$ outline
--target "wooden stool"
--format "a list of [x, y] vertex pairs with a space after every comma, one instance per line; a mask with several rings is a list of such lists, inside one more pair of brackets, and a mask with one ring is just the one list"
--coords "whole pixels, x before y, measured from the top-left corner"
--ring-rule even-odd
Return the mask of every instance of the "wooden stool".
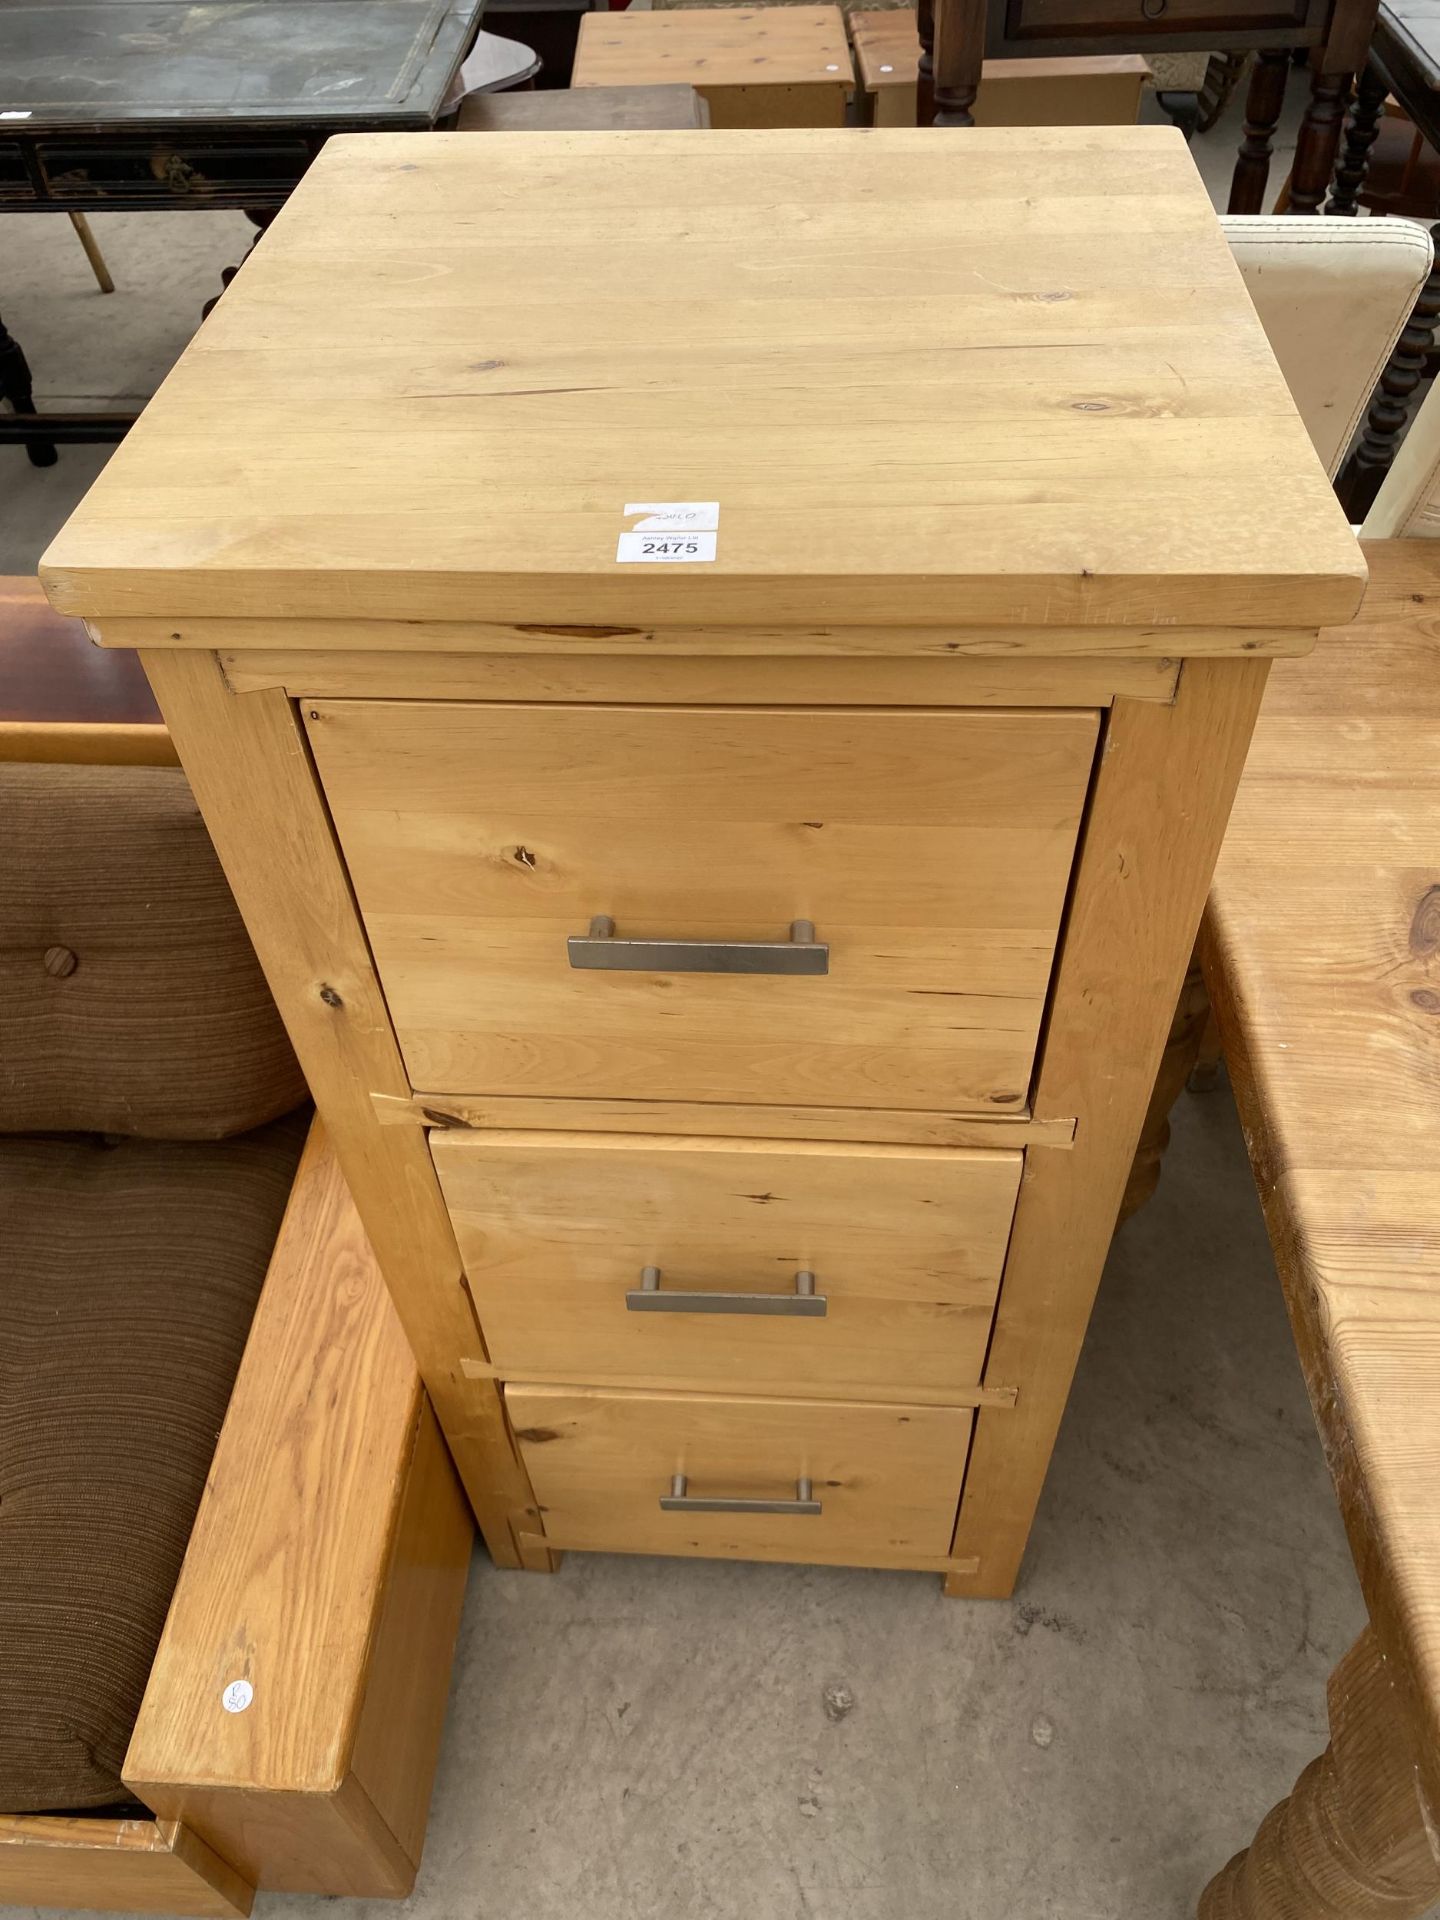
[[[997, 126], [1133, 124], [1137, 118], [1142, 88], [1151, 71], [1143, 56], [1129, 54], [1097, 57], [989, 60], [984, 63], [982, 92], [977, 98], [976, 123]], [[849, 23], [853, 42], [862, 115], [866, 123], [881, 126], [915, 125], [919, 45], [915, 13], [905, 8], [852, 14]]]
[[587, 14], [582, 19], [571, 88], [683, 82], [695, 86], [709, 105], [712, 126], [721, 128], [842, 126], [854, 79], [843, 16], [836, 5], [762, 8], [683, 9], [659, 13]]
[[456, 123], [456, 131], [597, 131], [623, 129], [700, 129], [710, 126], [709, 107], [690, 85], [671, 84], [647, 86], [623, 86], [471, 95], [462, 103]]

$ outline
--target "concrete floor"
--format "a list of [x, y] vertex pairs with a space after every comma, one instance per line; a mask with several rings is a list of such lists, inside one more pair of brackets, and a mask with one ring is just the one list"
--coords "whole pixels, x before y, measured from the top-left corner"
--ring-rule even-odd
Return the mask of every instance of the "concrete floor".
[[[572, 1556], [556, 1578], [501, 1574], [476, 1557], [424, 1863], [409, 1910], [416, 1920], [1040, 1920], [1185, 1920], [1200, 1888], [1324, 1742], [1323, 1683], [1364, 1616], [1291, 1343], [1229, 1095], [1183, 1099], [1160, 1196], [1118, 1237], [1018, 1593], [1010, 1604], [947, 1602], [930, 1576]], [[0, 295], [7, 321], [29, 350], [44, 403], [91, 404], [151, 390], [251, 232], [240, 216], [159, 214], [95, 219], [120, 290], [102, 300], [65, 221], [15, 217], [4, 223]], [[46, 473], [0, 447], [0, 572], [28, 571], [104, 458], [104, 449], [67, 449]], [[271, 1895], [256, 1903], [262, 1920], [358, 1920], [383, 1908]], [[1221, 203], [1236, 131], [1229, 124], [1195, 150]]]

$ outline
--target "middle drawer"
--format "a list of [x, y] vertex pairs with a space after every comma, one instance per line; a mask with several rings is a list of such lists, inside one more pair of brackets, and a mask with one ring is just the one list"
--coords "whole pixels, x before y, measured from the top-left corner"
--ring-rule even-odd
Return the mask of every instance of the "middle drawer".
[[499, 1132], [478, 1137], [436, 1133], [430, 1142], [492, 1361], [505, 1372], [580, 1382], [651, 1381], [709, 1389], [873, 1394], [903, 1398], [972, 1387], [979, 1383], [1024, 1155], [1018, 1152], [795, 1144], [751, 1146], [726, 1140]]

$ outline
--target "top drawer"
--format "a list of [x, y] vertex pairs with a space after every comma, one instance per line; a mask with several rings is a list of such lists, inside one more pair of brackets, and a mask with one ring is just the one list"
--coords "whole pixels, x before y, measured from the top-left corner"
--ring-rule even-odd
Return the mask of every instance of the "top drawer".
[[[749, 710], [310, 701], [302, 708], [412, 1083], [431, 1092], [996, 1111], [1023, 1104], [1099, 723], [1094, 711]], [[606, 915], [621, 939], [784, 943], [792, 921], [809, 921], [829, 951], [828, 973], [670, 971], [652, 954], [634, 970], [577, 970], [567, 941]]]

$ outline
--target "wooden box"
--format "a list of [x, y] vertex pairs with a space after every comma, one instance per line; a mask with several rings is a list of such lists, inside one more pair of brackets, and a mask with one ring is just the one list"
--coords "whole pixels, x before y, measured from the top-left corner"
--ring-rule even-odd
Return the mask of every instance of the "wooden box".
[[[977, 126], [1071, 126], [1135, 124], [1149, 67], [1141, 54], [1124, 54], [986, 60], [982, 70], [982, 88], [973, 109]], [[911, 126], [915, 125], [919, 44], [914, 11], [896, 8], [849, 15], [862, 115], [875, 126]]]
[[841, 127], [854, 78], [843, 16], [837, 5], [683, 9], [658, 12], [587, 13], [582, 17], [571, 82], [572, 89], [671, 82], [692, 85], [708, 103], [713, 128]]
[[332, 141], [45, 560], [48, 590], [111, 646], [139, 647], [347, 1173], [491, 1551], [503, 1564], [548, 1569], [566, 1546], [932, 1568], [955, 1594], [1005, 1594], [1014, 1582], [1269, 661], [1353, 615], [1365, 568], [1277, 369], [1188, 151], [1169, 128], [563, 134], [495, 145], [419, 136]]

